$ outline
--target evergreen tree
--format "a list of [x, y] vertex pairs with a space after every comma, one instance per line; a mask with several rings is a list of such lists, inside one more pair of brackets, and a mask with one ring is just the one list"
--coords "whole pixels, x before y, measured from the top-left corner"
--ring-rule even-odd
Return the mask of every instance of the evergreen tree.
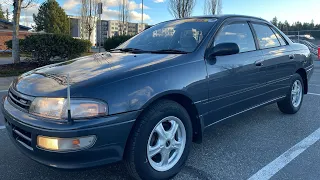
[[278, 26], [278, 21], [277, 17], [274, 17], [271, 22], [273, 25]]
[[64, 10], [59, 5], [55, 0], [48, 0], [43, 3], [42, 3], [40, 7], [37, 15], [34, 14], [33, 16], [36, 26], [34, 27], [36, 31], [44, 31], [47, 33], [70, 34], [70, 25], [69, 20]]
[[315, 27], [314, 20], [312, 18], [310, 25], [311, 30], [313, 30]]
[[5, 19], [4, 13], [2, 9], [2, 5], [0, 3], [0, 19]]

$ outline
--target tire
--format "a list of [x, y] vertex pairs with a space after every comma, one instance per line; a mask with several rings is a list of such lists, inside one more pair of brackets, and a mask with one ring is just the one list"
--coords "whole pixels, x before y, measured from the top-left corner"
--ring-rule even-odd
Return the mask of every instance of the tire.
[[[282, 112], [286, 114], [294, 114], [298, 112], [302, 104], [303, 100], [304, 90], [304, 86], [302, 78], [299, 74], [297, 74], [297, 73], [293, 75], [289, 91], [288, 92], [285, 99], [282, 100], [277, 103], [280, 110]], [[295, 104], [294, 99], [293, 101], [295, 94], [294, 96], [293, 91], [297, 91], [295, 88], [295, 90], [292, 88], [296, 87], [296, 84], [297, 82], [299, 89], [300, 87], [299, 92], [296, 92], [296, 93], [301, 95], [296, 98], [296, 100], [297, 100]]]
[[[124, 160], [129, 173], [134, 179], [153, 180], [163, 180], [172, 178], [181, 171], [188, 157], [192, 140], [192, 124], [187, 111], [179, 104], [170, 100], [160, 100], [152, 105], [138, 118], [129, 138], [126, 148]], [[172, 158], [170, 162], [168, 159], [167, 166], [162, 166], [166, 168], [158, 167], [156, 163], [166, 162], [166, 158], [162, 158], [162, 153], [167, 157]], [[151, 149], [155, 147], [160, 147], [161, 151], [154, 156], [151, 156]], [[164, 135], [168, 136], [170, 140], [165, 140], [165, 138], [158, 133], [161, 126], [165, 130]], [[172, 127], [177, 127], [177, 129], [172, 137], [168, 135], [174, 128]], [[178, 148], [178, 142], [180, 142], [180, 148]], [[176, 148], [173, 150], [169, 150], [172, 148]], [[182, 149], [183, 145], [184, 143], [184, 148]]]

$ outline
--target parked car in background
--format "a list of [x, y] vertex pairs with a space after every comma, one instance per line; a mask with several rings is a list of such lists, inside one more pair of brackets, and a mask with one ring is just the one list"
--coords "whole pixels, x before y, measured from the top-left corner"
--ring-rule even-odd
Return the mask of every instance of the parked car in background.
[[[252, 109], [276, 102], [281, 112], [288, 114], [294, 114], [301, 108], [304, 94], [308, 93], [308, 81], [313, 72], [313, 63], [307, 46], [294, 43], [269, 22], [259, 18], [236, 15], [216, 16], [194, 17], [163, 22], [146, 30], [107, 53], [93, 55], [39, 68], [21, 75], [11, 85], [7, 96], [3, 101], [2, 107], [8, 133], [18, 149], [31, 158], [41, 163], [52, 167], [66, 169], [84, 168], [101, 165], [123, 160], [131, 176], [138, 179], [167, 179], [175, 176], [183, 167], [187, 159], [192, 142], [201, 142], [203, 133], [206, 128], [219, 122]], [[72, 113], [68, 117], [69, 107]]]

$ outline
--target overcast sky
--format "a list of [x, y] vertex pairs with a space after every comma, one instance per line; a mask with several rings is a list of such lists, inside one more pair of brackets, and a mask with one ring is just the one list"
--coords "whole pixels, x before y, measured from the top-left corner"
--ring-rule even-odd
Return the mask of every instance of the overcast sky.
[[[296, 21], [305, 22], [309, 22], [313, 19], [316, 23], [320, 23], [320, 0], [222, 0], [222, 10], [223, 14], [235, 14], [248, 15], [260, 17], [270, 21], [273, 17], [277, 16], [280, 21], [288, 20], [290, 24]], [[168, 9], [168, 0], [144, 0], [144, 19], [147, 24], [155, 24], [173, 18]], [[118, 0], [102, 0], [104, 6], [103, 19], [117, 19], [118, 15]], [[68, 15], [80, 15], [80, 4], [81, 0], [57, 0], [60, 5], [65, 9]], [[129, 2], [130, 16], [130, 21], [137, 22], [141, 22], [141, 0], [125, 0]], [[36, 4], [26, 10], [23, 11], [21, 15], [21, 24], [30, 26], [33, 22], [32, 14], [37, 13], [37, 9], [44, 0], [38, 0]], [[197, 0], [197, 2], [192, 15], [202, 15], [205, 0]], [[8, 7], [10, 12], [13, 8], [3, 3], [8, 0], [0, 0], [4, 10]]]

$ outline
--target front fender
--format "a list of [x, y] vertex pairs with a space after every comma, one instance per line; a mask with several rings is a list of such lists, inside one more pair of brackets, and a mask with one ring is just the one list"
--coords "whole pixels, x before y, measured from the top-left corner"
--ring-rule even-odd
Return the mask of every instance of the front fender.
[[186, 96], [194, 102], [201, 101], [208, 98], [208, 86], [206, 78], [206, 70], [204, 62], [199, 60], [163, 69], [143, 74], [125, 79], [105, 85], [86, 93], [86, 96], [93, 97], [107, 101], [109, 108], [109, 114], [115, 114], [142, 109], [146, 107], [155, 100], [165, 95], [178, 93]]

